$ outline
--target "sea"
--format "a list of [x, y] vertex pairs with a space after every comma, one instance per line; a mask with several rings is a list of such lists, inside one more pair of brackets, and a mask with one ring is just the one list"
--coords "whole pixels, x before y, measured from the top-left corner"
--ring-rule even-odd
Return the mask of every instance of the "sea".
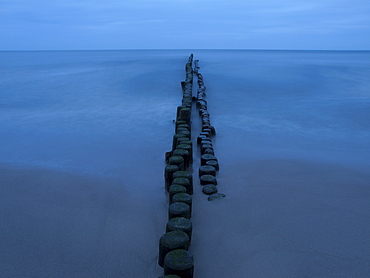
[[[219, 161], [218, 188], [227, 198], [210, 203], [196, 180], [193, 198], [193, 236], [190, 251], [194, 257], [194, 277], [370, 277], [370, 51], [194, 50], [116, 50], [112, 51], [0, 51], [0, 277], [77, 277], [160, 277], [164, 270], [157, 265], [159, 237], [164, 234], [168, 215], [168, 198], [164, 189], [165, 152], [171, 150], [176, 108], [182, 103], [181, 81], [185, 81], [185, 65], [191, 53], [199, 64], [206, 88], [208, 109], [216, 134], [213, 139], [215, 154]], [[195, 181], [198, 174], [199, 154], [195, 147], [193, 171]], [[192, 118], [195, 131], [199, 130], [199, 117], [194, 107]], [[194, 78], [194, 96], [197, 88]]]

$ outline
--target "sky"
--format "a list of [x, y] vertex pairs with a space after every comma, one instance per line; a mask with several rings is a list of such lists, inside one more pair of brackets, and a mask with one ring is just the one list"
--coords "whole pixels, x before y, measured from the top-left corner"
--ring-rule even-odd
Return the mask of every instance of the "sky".
[[200, 0], [33, 0], [0, 0], [0, 50], [82, 50], [105, 49], [287, 49], [310, 50], [370, 50], [370, 0], [364, 0]]

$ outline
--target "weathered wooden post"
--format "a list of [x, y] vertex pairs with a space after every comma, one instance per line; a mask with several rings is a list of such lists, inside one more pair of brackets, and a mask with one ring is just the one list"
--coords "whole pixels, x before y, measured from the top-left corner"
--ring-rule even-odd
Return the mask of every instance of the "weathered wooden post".
[[189, 183], [189, 188], [187, 193], [191, 195], [193, 194], [193, 179], [192, 174], [188, 171], [181, 171], [181, 170], [174, 173], [173, 172], [173, 177], [174, 179], [179, 178], [185, 178], [189, 180], [190, 184]]
[[164, 271], [166, 275], [169, 274], [174, 274], [179, 276], [183, 278], [193, 278], [194, 268], [194, 260], [192, 254], [187, 251], [183, 249], [178, 249], [170, 252], [165, 256], [164, 263]]
[[171, 218], [167, 223], [166, 228], [166, 232], [178, 230], [182, 231], [188, 234], [191, 241], [192, 233], [192, 223], [190, 219], [182, 217], [174, 217], [176, 218]]
[[161, 236], [159, 244], [159, 251], [158, 264], [163, 267], [164, 265], [164, 258], [167, 254], [169, 252], [177, 249], [181, 249], [188, 250], [188, 249], [190, 242], [189, 236], [184, 232], [179, 230], [175, 231], [172, 231], [165, 234]]
[[185, 193], [175, 193], [177, 194], [173, 195], [171, 203], [176, 202], [182, 202], [188, 204], [190, 208], [190, 215], [192, 211], [192, 198], [189, 194]]
[[185, 162], [183, 157], [181, 156], [171, 156], [168, 161], [169, 165], [174, 165], [178, 166], [179, 170], [181, 171], [185, 170]]
[[200, 184], [203, 185], [210, 184], [217, 185], [217, 180], [215, 176], [211, 175], [202, 175], [200, 178]]
[[178, 171], [179, 171], [179, 167], [176, 165], [167, 165], [165, 168], [164, 176], [165, 178], [165, 185], [166, 191], [168, 191], [171, 184], [172, 184], [173, 178], [173, 174]]
[[184, 187], [183, 185], [175, 184], [174, 184], [169, 187], [169, 203], [171, 203], [173, 196], [178, 193], [186, 193], [187, 191], [186, 187]]
[[216, 176], [216, 168], [212, 166], [208, 165], [202, 165], [204, 166], [200, 166], [199, 171], [199, 176], [205, 175], [209, 175]]
[[169, 205], [168, 216], [169, 219], [177, 217], [180, 217], [191, 218], [190, 206], [188, 204], [181, 202], [174, 202]]

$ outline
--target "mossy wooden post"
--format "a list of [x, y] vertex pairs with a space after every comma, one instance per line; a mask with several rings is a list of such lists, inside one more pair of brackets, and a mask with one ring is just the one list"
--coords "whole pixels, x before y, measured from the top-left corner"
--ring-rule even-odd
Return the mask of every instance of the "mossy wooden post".
[[171, 203], [173, 196], [178, 193], [186, 193], [187, 191], [186, 187], [185, 187], [182, 185], [176, 184], [174, 184], [170, 186], [168, 192], [169, 190], [169, 202]]
[[212, 140], [210, 138], [206, 137], [207, 138], [203, 138], [200, 143], [202, 144], [200, 145], [205, 144], [211, 144], [212, 146]]
[[210, 154], [215, 156], [215, 152], [213, 146], [212, 148], [208, 148], [204, 150], [204, 154]]
[[173, 195], [172, 199], [172, 203], [175, 202], [182, 202], [188, 204], [190, 208], [190, 215], [192, 212], [192, 198], [189, 194], [185, 193], [178, 193], [174, 195]]
[[188, 141], [182, 140], [183, 141], [179, 141], [182, 143], [177, 145], [177, 149], [185, 149], [189, 151], [190, 152], [192, 152], [192, 144], [190, 144], [191, 142], [190, 140], [190, 143], [186, 143], [184, 142], [189, 142], [189, 139]]
[[179, 156], [183, 157], [184, 161], [184, 167], [186, 170], [189, 166], [190, 160], [190, 156], [189, 151], [188, 151], [185, 149], [175, 149], [173, 153], [174, 156]]
[[197, 144], [201, 144], [201, 141], [205, 139], [206, 139], [210, 138], [205, 135], [199, 135], [197, 138]]
[[178, 143], [177, 148], [180, 149], [184, 149], [189, 151], [190, 159], [190, 165], [193, 161], [193, 145], [192, 141], [188, 140], [184, 140], [184, 138], [180, 138], [180, 140], [178, 140]]
[[204, 166], [200, 166], [199, 171], [199, 176], [206, 175], [211, 175], [216, 176], [216, 171], [215, 167], [208, 165], [202, 165]]
[[207, 137], [208, 139], [210, 137], [210, 133], [208, 132], [201, 132], [200, 135], [203, 135]]
[[191, 109], [187, 107], [180, 106], [178, 112], [178, 118], [176, 118], [180, 121], [185, 121], [189, 126], [190, 124], [190, 119], [191, 113]]
[[171, 151], [167, 152], [165, 154], [165, 161], [168, 165], [168, 163], [169, 158], [173, 155], [173, 152]]
[[168, 217], [169, 219], [177, 217], [180, 217], [191, 218], [190, 206], [188, 204], [181, 202], [175, 202], [170, 204], [168, 212]]
[[179, 131], [186, 131], [190, 132], [190, 130], [188, 128], [184, 127], [178, 127], [176, 131], [176, 133], [179, 133]]
[[186, 188], [186, 192], [190, 194], [189, 192], [192, 192], [191, 183], [189, 179], [190, 178], [180, 177], [175, 177], [172, 182], [172, 185], [181, 185], [185, 187]]
[[161, 236], [159, 244], [159, 249], [158, 264], [163, 267], [164, 265], [164, 258], [167, 254], [169, 252], [177, 249], [181, 249], [188, 250], [188, 249], [190, 242], [189, 236], [184, 232], [179, 230], [175, 231], [172, 231], [165, 234]]
[[187, 125], [190, 129], [190, 125], [189, 127], [185, 121], [178, 121], [178, 119], [175, 123], [175, 134], [176, 132], [176, 131], [178, 127], [178, 126], [185, 125]]
[[222, 193], [215, 193], [211, 195], [207, 198], [209, 200], [207, 201], [212, 201], [219, 200], [226, 197], [226, 195]]
[[190, 162], [194, 161], [193, 160], [192, 152], [193, 154], [192, 148], [192, 144], [185, 144], [183, 140], [181, 143], [182, 144], [177, 145], [177, 149], [184, 149], [188, 151], [190, 156], [189, 159]]
[[212, 134], [212, 130], [208, 128], [208, 126], [203, 125], [202, 130], [202, 132], [207, 132], [209, 135], [210, 136], [214, 135]]
[[171, 218], [167, 223], [166, 228], [166, 232], [178, 230], [180, 230], [188, 234], [188, 235], [191, 241], [192, 233], [192, 223], [190, 219], [182, 217], [174, 217], [176, 218]]
[[188, 130], [181, 130], [177, 133], [180, 134], [182, 134], [186, 136], [190, 141], [191, 136], [191, 132]]
[[216, 131], [214, 127], [215, 126], [210, 125], [206, 125], [203, 127], [208, 127], [206, 128], [211, 130], [211, 135], [214, 136], [216, 135]]
[[173, 178], [173, 174], [178, 171], [179, 171], [179, 167], [176, 165], [167, 165], [165, 168], [165, 174], [164, 172], [165, 181], [165, 185], [166, 191], [168, 191], [171, 184], [172, 184]]
[[194, 261], [193, 257], [191, 253], [185, 250], [181, 249], [177, 249], [170, 252], [165, 256], [164, 263], [164, 271], [165, 275], [172, 274], [178, 275], [179, 276], [183, 278], [193, 278], [194, 268]]
[[209, 149], [213, 150], [213, 148], [212, 144], [201, 144], [201, 154], [205, 154], [205, 152], [208, 148]]
[[219, 164], [217, 160], [210, 160], [206, 161], [205, 165], [213, 166], [218, 172], [219, 170]]
[[204, 194], [209, 195], [213, 194], [218, 192], [218, 190], [216, 186], [212, 184], [207, 184], [203, 186], [202, 191]]
[[180, 122], [185, 122], [187, 124], [189, 123], [185, 120], [184, 119], [180, 119], [180, 110], [184, 108], [188, 108], [186, 106], [180, 105], [181, 106], [177, 106], [176, 111], [176, 121], [178, 122], [182, 121]]
[[177, 144], [176, 148], [178, 145], [184, 144], [187, 144], [192, 146], [192, 142], [188, 139], [190, 138], [183, 137], [181, 137], [177, 139]]
[[217, 162], [217, 158], [213, 155], [209, 154], [203, 154], [201, 157], [201, 164], [202, 166], [207, 164], [205, 163], [210, 160], [216, 160]]
[[202, 175], [200, 178], [200, 183], [201, 185], [212, 184], [217, 185], [217, 178], [216, 180], [215, 176], [211, 175]]
[[[182, 106], [186, 106], [185, 107], [190, 109], [191, 107], [192, 101], [190, 92], [189, 94], [188, 92], [182, 100]], [[190, 123], [190, 120], [189, 121]]]
[[185, 170], [185, 162], [183, 157], [181, 156], [171, 156], [169, 159], [168, 163], [171, 165], [175, 165], [178, 166], [179, 170], [182, 171], [180, 170]]
[[193, 144], [192, 141], [190, 139], [186, 140], [184, 139], [186, 138], [179, 138], [178, 143], [178, 145], [183, 144], [190, 145], [192, 148]]
[[214, 151], [213, 148], [208, 148], [206, 149], [205, 149], [203, 154], [209, 154], [214, 155]]
[[181, 81], [181, 85], [183, 93], [186, 91], [186, 82], [185, 81]]
[[175, 150], [178, 144], [178, 138], [187, 138], [185, 139], [189, 140], [189, 137], [184, 134], [181, 134], [177, 133], [173, 136], [172, 151], [174, 151]]
[[180, 171], [182, 170], [175, 172], [173, 175], [173, 177], [174, 179], [179, 178], [185, 178], [189, 179], [190, 183], [189, 190], [187, 193], [191, 195], [193, 194], [193, 178], [191, 173], [187, 171]]
[[186, 131], [190, 132], [190, 137], [191, 135], [191, 128], [186, 124], [180, 124], [182, 125], [178, 125], [176, 129], [176, 133], [180, 133], [180, 131]]

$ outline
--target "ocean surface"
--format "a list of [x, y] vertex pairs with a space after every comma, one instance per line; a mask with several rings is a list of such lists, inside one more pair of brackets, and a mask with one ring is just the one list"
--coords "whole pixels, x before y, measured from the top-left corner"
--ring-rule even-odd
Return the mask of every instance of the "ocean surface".
[[[191, 52], [198, 60], [207, 90], [208, 110], [217, 133], [213, 140], [216, 155], [219, 161], [218, 189], [228, 197], [218, 202], [208, 202], [198, 182], [194, 189], [192, 254], [195, 260], [195, 278], [252, 277], [370, 277], [370, 51], [270, 51], [224, 50], [128, 50], [124, 51], [68, 51], [0, 52], [0, 277], [16, 277], [110, 277], [159, 277], [163, 271], [157, 264], [159, 238], [165, 231], [168, 204], [163, 181], [164, 155], [171, 148], [176, 107], [181, 104], [181, 83], [185, 78], [185, 64]], [[193, 123], [195, 131], [199, 122], [194, 111]], [[194, 163], [194, 177], [196, 181], [198, 165]], [[200, 154], [194, 152], [196, 162]]]

